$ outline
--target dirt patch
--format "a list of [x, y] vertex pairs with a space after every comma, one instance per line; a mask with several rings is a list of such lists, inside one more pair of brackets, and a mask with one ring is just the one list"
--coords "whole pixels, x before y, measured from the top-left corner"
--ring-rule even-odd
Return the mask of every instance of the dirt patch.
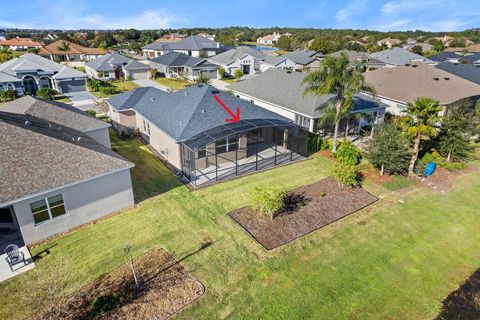
[[309, 185], [299, 188], [289, 193], [286, 209], [273, 220], [267, 217], [263, 217], [246, 206], [230, 213], [231, 218], [241, 225], [249, 234], [267, 250], [278, 247], [342, 218], [375, 202], [377, 198], [361, 188], [340, 188], [334, 178], [326, 178]]
[[436, 319], [439, 320], [456, 319], [469, 320], [480, 319], [480, 269], [478, 269], [456, 290], [450, 293], [443, 302], [442, 310]]
[[317, 154], [317, 155], [328, 158], [332, 160], [336, 161], [336, 159], [333, 155], [332, 151], [330, 150], [321, 150], [315, 153]]
[[[74, 299], [64, 309], [66, 314], [61, 319], [167, 319], [203, 295], [205, 290], [203, 285], [192, 276], [167, 252], [163, 249], [157, 249], [149, 252], [135, 259], [135, 265], [141, 288], [136, 289], [129, 263], [123, 265], [112, 272], [94, 281], [77, 292]], [[121, 304], [117, 309], [99, 315], [92, 312], [92, 304], [95, 298], [102, 296], [113, 296], [121, 300]], [[46, 319], [46, 317], [36, 316], [31, 319]]]
[[454, 178], [457, 176], [466, 174], [471, 173], [475, 171], [475, 167], [470, 167], [466, 169], [462, 170], [458, 170], [450, 171], [446, 170], [444, 167], [440, 167], [430, 176], [426, 178], [421, 178], [420, 185], [426, 188], [433, 190], [442, 194], [446, 194], [449, 191], [453, 184]]
[[365, 179], [366, 180], [372, 183], [379, 185], [381, 185], [385, 183], [390, 182], [394, 180], [394, 176], [384, 174], [386, 175], [381, 176], [379, 172], [377, 170], [373, 169], [362, 170], [362, 174]]

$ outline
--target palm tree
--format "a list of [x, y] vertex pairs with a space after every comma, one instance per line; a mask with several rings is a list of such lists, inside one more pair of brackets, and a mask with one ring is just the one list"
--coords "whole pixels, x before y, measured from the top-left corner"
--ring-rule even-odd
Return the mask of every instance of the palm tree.
[[342, 119], [347, 116], [353, 105], [354, 96], [364, 87], [364, 79], [363, 75], [356, 66], [351, 65], [346, 54], [342, 53], [339, 57], [328, 56], [323, 60], [319, 69], [310, 73], [304, 78], [303, 83], [308, 85], [304, 91], [304, 95], [310, 94], [319, 95], [333, 94], [334, 96], [330, 103], [325, 107], [325, 115], [328, 116], [323, 122], [331, 120], [335, 124], [334, 135], [334, 139], [332, 152], [335, 153], [337, 148], [338, 133], [339, 129], [339, 124]]
[[65, 41], [61, 41], [59, 47], [58, 45], [58, 50], [65, 53], [67, 62], [71, 61], [69, 59], [68, 51], [69, 52], [71, 48], [71, 47], [69, 43]]
[[13, 58], [13, 54], [9, 47], [5, 46], [1, 46], [3, 47], [0, 47], [0, 63], [6, 62], [7, 61]]
[[414, 169], [418, 156], [422, 136], [430, 137], [439, 134], [436, 126], [439, 119], [439, 112], [443, 109], [439, 105], [439, 101], [429, 98], [420, 97], [414, 100], [414, 103], [409, 103], [404, 111], [406, 115], [403, 120], [405, 126], [407, 130], [407, 132], [414, 135], [414, 143], [413, 150], [409, 166], [409, 173], [413, 174]]

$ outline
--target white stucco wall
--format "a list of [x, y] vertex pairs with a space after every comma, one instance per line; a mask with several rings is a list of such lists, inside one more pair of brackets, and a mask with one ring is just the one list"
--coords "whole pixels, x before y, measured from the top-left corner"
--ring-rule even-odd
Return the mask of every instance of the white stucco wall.
[[[40, 241], [49, 237], [97, 219], [109, 214], [134, 205], [134, 201], [129, 168], [120, 171], [77, 184], [53, 191], [14, 203], [13, 206], [15, 213], [24, 241], [27, 245]], [[35, 225], [30, 206], [30, 203], [58, 194], [62, 194], [66, 210], [66, 214], [39, 224]], [[96, 241], [92, 237], [91, 241]]]

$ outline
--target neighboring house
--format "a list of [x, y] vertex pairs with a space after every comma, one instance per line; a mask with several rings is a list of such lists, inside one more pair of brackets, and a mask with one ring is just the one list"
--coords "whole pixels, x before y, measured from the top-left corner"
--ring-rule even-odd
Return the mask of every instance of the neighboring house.
[[320, 65], [320, 61], [324, 58], [323, 54], [317, 51], [311, 50], [296, 50], [298, 51], [289, 52], [282, 56], [286, 57], [295, 63], [294, 70], [298, 71], [313, 70], [318, 69]]
[[480, 85], [480, 64], [463, 63], [449, 62], [443, 62], [435, 66], [436, 67], [444, 71], [448, 72], [466, 80], [476, 83], [478, 85]]
[[402, 47], [403, 49], [411, 52], [414, 47], [418, 46], [422, 48], [422, 52], [424, 53], [429, 51], [433, 49], [433, 47], [431, 44], [427, 43], [423, 43], [419, 42], [421, 43], [409, 44], [408, 43]]
[[69, 128], [74, 129], [93, 139], [98, 143], [103, 145], [108, 148], [111, 148], [108, 129], [111, 125], [92, 116], [70, 105], [53, 101], [45, 100], [29, 96], [25, 96], [0, 106], [0, 111], [36, 117], [50, 122], [68, 125]]
[[32, 48], [41, 48], [44, 44], [33, 40], [30, 38], [22, 38], [18, 37], [7, 40], [0, 40], [0, 47], [4, 47], [5, 46], [10, 48], [11, 50], [18, 51], [26, 50]]
[[150, 78], [150, 66], [130, 58], [117, 53], [109, 53], [85, 63], [85, 72], [91, 77], [102, 80], [117, 80], [122, 78], [131, 80], [146, 79]]
[[389, 38], [385, 38], [378, 41], [377, 42], [378, 45], [381, 46], [385, 45], [386, 46], [389, 48], [394, 48], [392, 47], [398, 46], [401, 44], [401, 40], [399, 39], [392, 38], [388, 37]]
[[170, 33], [172, 34], [167, 34], [162, 36], [156, 40], [154, 41], [157, 42], [174, 42], [179, 41], [185, 38], [185, 35], [176, 33]]
[[[72, 113], [72, 117], [57, 117], [58, 122], [43, 118], [43, 114], [39, 107], [35, 115], [0, 111], [0, 143], [2, 147], [0, 158], [2, 165], [0, 173], [0, 240], [30, 245], [131, 206], [134, 204], [130, 173], [133, 164], [129, 162], [111, 150], [80, 131], [69, 126], [79, 127], [77, 113]], [[97, 125], [98, 120], [91, 118], [92, 124], [83, 123], [87, 126]]]
[[278, 41], [282, 35], [279, 33], [275, 32], [272, 34], [257, 38], [256, 43], [262, 45], [275, 45]]
[[46, 35], [43, 39], [47, 41], [52, 41], [57, 39], [59, 37], [55, 34], [50, 34], [50, 33]]
[[[288, 71], [279, 69], [270, 69], [253, 78], [233, 84], [227, 87], [230, 90], [238, 97], [251, 102], [261, 107], [285, 117], [314, 133], [318, 132], [320, 128], [319, 124], [319, 120], [322, 116], [322, 110], [334, 95], [327, 95], [319, 96], [302, 94], [306, 86], [302, 82], [306, 75], [305, 73]], [[372, 112], [376, 114], [376, 121], [382, 121], [386, 106], [362, 94], [356, 95], [354, 105], [351, 113], [364, 112]], [[362, 123], [358, 123], [350, 125], [351, 131], [358, 131]]]
[[264, 60], [260, 62], [260, 71], [263, 72], [271, 68], [277, 68], [281, 69], [292, 70], [295, 68], [296, 64], [291, 60], [287, 57], [282, 55], [283, 56], [266, 56]]
[[456, 63], [463, 63], [480, 64], [480, 53], [468, 54], [467, 55], [459, 53], [451, 52], [443, 52], [436, 55], [430, 57], [428, 58], [439, 63], [447, 61], [449, 62]]
[[250, 74], [254, 74], [260, 71], [260, 65], [263, 60], [265, 60], [266, 56], [264, 53], [249, 47], [245, 46], [238, 46], [238, 47], [219, 54], [207, 59], [212, 63], [217, 64], [225, 69], [228, 75], [234, 75], [235, 70], [241, 70], [244, 75]]
[[[100, 56], [105, 54], [105, 51], [97, 48], [89, 48], [64, 40], [58, 40], [48, 45], [44, 46], [39, 49], [38, 55], [49, 59], [53, 61], [61, 62], [70, 61], [89, 61], [97, 58]], [[60, 50], [62, 43], [67, 43], [70, 47], [69, 51], [65, 52]]]
[[465, 51], [467, 54], [471, 54], [480, 53], [480, 44], [475, 44], [471, 45], [466, 47], [467, 48], [457, 47], [451, 47], [446, 49], [445, 51], [448, 52], [453, 52], [461, 54], [463, 54]]
[[[25, 91], [34, 95], [39, 88], [49, 88], [57, 90], [60, 93], [67, 93], [71, 92], [86, 91], [85, 86], [87, 75], [84, 73], [47, 59], [34, 54], [26, 53], [26, 54], [8, 61], [0, 65], [0, 75], [5, 74], [18, 79], [22, 83], [20, 87], [15, 86], [17, 90], [18, 95], [23, 95]], [[13, 79], [9, 81], [13, 84]]]
[[4, 91], [9, 90], [15, 91], [18, 96], [22, 96], [24, 93], [22, 80], [18, 78], [2, 72], [0, 72], [0, 91]]
[[213, 41], [215, 41], [215, 34], [202, 33], [198, 33], [197, 36], [199, 36], [204, 37]]
[[215, 55], [220, 49], [220, 44], [207, 38], [196, 35], [194, 35], [185, 38], [179, 41], [155, 42], [148, 45], [142, 48], [143, 55], [151, 59], [159, 56], [169, 52], [178, 52], [186, 54], [195, 57], [207, 57]]
[[399, 66], [403, 66], [409, 64], [417, 62], [421, 62], [425, 64], [434, 65], [436, 64], [436, 62], [422, 56], [403, 49], [396, 47], [391, 49], [387, 49], [379, 52], [371, 53], [370, 57], [379, 61], [383, 62], [386, 66], [388, 68]]
[[[172, 93], [168, 93], [153, 87], [138, 88], [115, 96], [106, 100], [109, 107], [109, 115], [114, 126], [122, 131], [127, 127], [137, 128], [144, 139], [165, 159], [174, 167], [194, 186], [198, 186], [233, 177], [250, 172], [301, 159], [306, 156], [307, 132], [284, 117], [207, 85], [198, 84]], [[215, 101], [215, 96], [221, 99], [225, 105], [240, 113], [240, 121], [231, 123], [225, 120], [231, 116]]]
[[330, 54], [334, 57], [339, 57], [342, 53], [346, 54], [348, 59], [351, 64], [361, 63], [365, 65], [368, 69], [373, 69], [385, 67], [385, 63], [379, 60], [374, 58], [366, 52], [349, 50], [341, 50]]
[[189, 56], [182, 53], [174, 52], [170, 52], [149, 61], [151, 68], [157, 70], [160, 76], [164, 76], [167, 78], [186, 78], [190, 80], [196, 80], [200, 75], [205, 76], [211, 79], [216, 79], [219, 66], [210, 62], [206, 59]]
[[373, 86], [376, 92], [376, 97], [389, 106], [387, 111], [400, 116], [408, 103], [412, 103], [417, 97], [428, 97], [438, 100], [442, 106], [447, 106], [458, 101], [475, 99], [480, 96], [480, 86], [472, 82], [466, 80], [435, 67], [421, 63], [414, 63], [408, 66], [401, 66], [394, 68], [385, 68], [366, 73], [365, 78], [366, 83]]

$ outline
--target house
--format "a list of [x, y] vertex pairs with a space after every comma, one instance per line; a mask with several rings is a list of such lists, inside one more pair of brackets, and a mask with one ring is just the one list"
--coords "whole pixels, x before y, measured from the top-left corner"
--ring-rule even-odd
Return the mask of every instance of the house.
[[427, 52], [433, 49], [433, 47], [431, 44], [427, 43], [419, 42], [420, 43], [415, 42], [415, 44], [410, 44], [408, 43], [402, 47], [405, 50], [412, 52], [412, 49], [417, 46], [421, 47], [423, 53]]
[[379, 61], [383, 62], [387, 68], [406, 65], [406, 64], [410, 64], [416, 62], [421, 62], [425, 64], [433, 65], [437, 63], [436, 62], [422, 56], [403, 49], [396, 47], [391, 49], [387, 49], [379, 52], [371, 53], [370, 57]]
[[464, 79], [475, 83], [480, 86], [480, 63], [476, 64], [470, 63], [466, 63], [450, 62], [446, 61], [438, 64], [435, 67]]
[[[26, 102], [25, 110], [31, 109], [31, 96], [15, 100], [17, 112], [3, 112], [8, 106], [2, 106], [0, 113], [0, 141], [2, 148], [0, 159], [2, 166], [0, 173], [0, 242], [16, 243], [20, 246], [33, 244], [128, 207], [134, 204], [130, 173], [133, 164], [124, 159], [109, 148], [101, 144], [80, 130], [74, 128], [100, 127], [106, 125], [93, 117], [89, 119], [80, 117], [77, 111], [72, 113], [72, 118], [65, 115], [55, 118], [60, 122], [54, 122], [48, 110], [45, 111], [47, 119], [43, 118], [42, 109], [34, 107], [35, 111], [22, 112], [22, 101]], [[82, 125], [76, 123], [81, 118]]]
[[467, 48], [457, 47], [451, 47], [446, 49], [445, 51], [448, 52], [453, 52], [461, 54], [467, 53], [465, 54], [473, 54], [480, 53], [480, 44], [473, 44], [466, 47]]
[[387, 37], [389, 38], [380, 39], [382, 40], [377, 41], [377, 44], [380, 46], [384, 46], [384, 45], [388, 47], [388, 48], [392, 48], [400, 45], [402, 40], [393, 38]]
[[[108, 113], [114, 126], [120, 131], [128, 127], [137, 128], [144, 139], [190, 183], [194, 186], [200, 186], [247, 173], [302, 159], [307, 155], [307, 132], [284, 117], [207, 85], [198, 84], [172, 93], [168, 93], [153, 87], [144, 87], [120, 94], [106, 100], [109, 107]], [[239, 121], [229, 122], [230, 114], [226, 112], [216, 99], [229, 106], [240, 116]]]
[[[58, 40], [48, 45], [41, 47], [38, 52], [38, 55], [56, 62], [75, 61], [89, 61], [95, 59], [100, 56], [105, 54], [104, 50], [96, 48], [88, 48], [75, 43], [64, 40]], [[69, 49], [68, 51], [62, 51], [61, 49], [64, 43], [68, 45]]]
[[197, 35], [211, 40], [214, 41], [215, 41], [215, 34], [202, 33], [198, 33]]
[[[85, 86], [87, 75], [84, 73], [31, 53], [27, 53], [21, 56], [0, 64], [0, 74], [2, 78], [6, 78], [7, 82], [2, 84], [10, 89], [14, 86], [19, 96], [23, 95], [26, 92], [33, 94], [40, 88], [49, 88], [54, 89], [60, 93], [67, 93], [71, 92], [86, 91]], [[4, 76], [5, 74], [11, 77]], [[13, 78], [17, 79], [15, 82]]]
[[311, 70], [318, 69], [320, 65], [320, 61], [323, 59], [324, 55], [318, 51], [310, 50], [298, 50], [296, 51], [289, 52], [281, 56], [286, 57], [295, 63], [294, 70], [299, 71]]
[[[256, 42], [260, 45], [275, 45], [278, 41], [282, 35], [279, 33], [275, 32], [272, 34], [257, 38]], [[286, 33], [285, 35], [287, 35]]]
[[70, 105], [53, 101], [49, 101], [29, 96], [25, 96], [0, 106], [0, 111], [5, 112], [40, 118], [53, 123], [68, 124], [69, 128], [74, 129], [91, 138], [100, 144], [108, 148], [111, 148], [108, 129], [111, 125], [103, 121], [101, 121], [78, 109]]
[[222, 67], [225, 69], [227, 74], [232, 76], [236, 70], [240, 70], [245, 75], [250, 74], [254, 74], [260, 71], [260, 63], [267, 57], [264, 53], [249, 47], [245, 46], [238, 46], [238, 47], [208, 58], [209, 61]]
[[189, 56], [185, 54], [176, 52], [170, 52], [150, 60], [150, 65], [152, 69], [156, 69], [158, 71], [159, 75], [168, 78], [186, 78], [190, 80], [195, 80], [200, 76], [204, 76], [212, 79], [216, 79], [219, 66], [210, 62], [206, 59]]
[[19, 51], [26, 50], [32, 48], [40, 48], [44, 45], [42, 43], [35, 41], [30, 38], [23, 38], [18, 37], [6, 40], [0, 40], [0, 47], [10, 47], [8, 48], [15, 51]]
[[172, 33], [170, 34], [166, 34], [155, 40], [155, 42], [174, 42], [179, 41], [185, 38], [185, 35], [177, 33]]
[[58, 36], [56, 34], [52, 34], [50, 33], [46, 35], [43, 39], [47, 41], [52, 41], [58, 39]]
[[268, 56], [270, 55], [266, 56], [264, 60], [260, 62], [260, 71], [263, 72], [271, 68], [277, 68], [289, 70], [293, 70], [296, 65], [295, 62], [294, 62], [287, 57], [283, 55], [279, 56]]
[[178, 52], [186, 54], [190, 56], [197, 57], [202, 57], [200, 56], [208, 57], [217, 54], [217, 52], [221, 51], [219, 43], [211, 40], [207, 38], [196, 35], [193, 35], [180, 40], [180, 41], [155, 42], [143, 47], [142, 49], [143, 55], [150, 59], [154, 58], [169, 52]]
[[150, 78], [150, 66], [125, 56], [115, 53], [108, 53], [85, 63], [85, 72], [91, 77], [102, 80], [117, 80], [122, 78], [131, 80], [146, 79]]
[[351, 64], [355, 64], [360, 63], [364, 64], [368, 69], [373, 69], [385, 67], [385, 63], [379, 60], [374, 58], [369, 54], [367, 52], [348, 50], [341, 50], [331, 54], [331, 56], [335, 57], [339, 57], [342, 53], [346, 54], [348, 59]]
[[453, 52], [447, 52], [445, 51], [435, 55], [428, 58], [439, 63], [447, 61], [449, 62], [456, 63], [463, 63], [480, 64], [480, 53], [468, 54], [464, 54]]
[[[254, 104], [285, 117], [313, 133], [317, 133], [320, 129], [319, 121], [322, 116], [323, 108], [329, 103], [333, 96], [329, 95], [318, 96], [312, 95], [303, 95], [305, 87], [303, 81], [306, 75], [305, 73], [291, 71], [279, 69], [268, 69], [263, 73], [258, 75], [253, 78], [233, 84], [227, 87], [239, 98], [249, 101]], [[386, 106], [378, 102], [363, 94], [356, 95], [352, 113], [367, 112], [372, 112], [376, 114], [376, 121], [382, 121]], [[351, 130], [358, 130], [361, 124], [350, 126]]]
[[387, 111], [397, 115], [401, 115], [407, 104], [412, 102], [419, 97], [427, 97], [435, 99], [439, 101], [440, 105], [447, 106], [458, 101], [476, 99], [480, 94], [480, 86], [443, 70], [423, 63], [411, 63], [413, 64], [391, 68], [384, 68], [369, 72], [365, 74], [365, 80], [367, 84], [372, 85], [375, 89], [377, 98], [384, 103], [388, 105]]

